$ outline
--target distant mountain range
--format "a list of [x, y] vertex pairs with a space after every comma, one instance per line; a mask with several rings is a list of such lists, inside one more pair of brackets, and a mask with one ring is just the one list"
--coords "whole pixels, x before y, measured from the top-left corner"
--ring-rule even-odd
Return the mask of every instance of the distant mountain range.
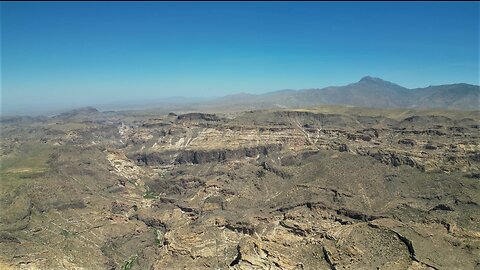
[[[316, 89], [290, 90], [280, 90], [258, 95], [245, 93], [241, 93], [215, 98], [191, 98], [180, 97], [157, 99], [152, 99], [148, 101], [132, 101], [120, 103], [102, 104], [91, 104], [102, 111], [146, 110], [158, 113], [204, 111], [202, 112], [231, 111], [241, 111], [262, 109], [283, 108], [287, 109], [319, 106], [324, 105], [345, 105], [361, 107], [380, 108], [442, 109], [480, 111], [480, 86], [462, 83], [433, 86], [422, 88], [409, 89], [388, 81], [373, 77], [367, 76], [357, 82], [343, 86], [333, 86]], [[57, 108], [44, 108], [37, 113], [31, 111], [15, 114], [3, 113], [4, 116], [25, 115], [56, 115], [60, 118], [69, 116], [65, 114], [58, 114], [68, 110]], [[85, 109], [67, 112], [73, 114], [85, 114]], [[88, 108], [87, 112], [92, 114], [92, 109]]]
[[318, 89], [292, 90], [282, 90], [259, 95], [245, 94], [240, 94], [223, 97], [210, 102], [210, 105], [219, 104], [234, 106], [247, 105], [252, 108], [267, 108], [271, 107], [284, 108], [289, 108], [311, 106], [326, 104], [334, 104], [378, 108], [418, 108], [427, 109], [434, 108], [468, 110], [480, 110], [480, 87], [477, 85], [473, 85], [462, 83], [445, 85], [431, 86], [424, 88], [409, 89], [393, 83], [374, 77], [366, 76], [359, 81], [345, 86], [335, 86]]

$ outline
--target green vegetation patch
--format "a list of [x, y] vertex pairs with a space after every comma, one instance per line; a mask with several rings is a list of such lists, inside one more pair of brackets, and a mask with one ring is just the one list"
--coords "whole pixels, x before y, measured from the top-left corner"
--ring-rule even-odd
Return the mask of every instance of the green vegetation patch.
[[59, 233], [65, 237], [67, 237], [71, 235], [72, 234], [68, 231], [64, 229], [61, 229], [63, 230]]
[[137, 186], [137, 184], [135, 180], [133, 179], [127, 179], [127, 181], [133, 185]]
[[125, 264], [123, 264], [121, 269], [124, 270], [130, 270], [132, 267], [134, 262], [137, 260], [138, 256], [139, 255], [133, 255], [133, 256], [128, 259], [128, 260], [123, 263]]
[[49, 168], [48, 161], [53, 149], [52, 146], [41, 144], [29, 144], [24, 146], [16, 153], [10, 157], [1, 159], [0, 162], [0, 184], [2, 189], [6, 190], [10, 190], [22, 184], [30, 182], [33, 179], [42, 176]]
[[163, 235], [161, 231], [157, 229], [154, 230], [155, 236], [155, 242], [157, 246], [163, 246]]
[[47, 169], [47, 163], [50, 154], [52, 150], [52, 146], [47, 145], [43, 144], [34, 144], [30, 145], [25, 145], [17, 155], [6, 159], [2, 159], [1, 164], [1, 172], [6, 173], [10, 172], [14, 173], [18, 171], [26, 171], [30, 170], [35, 171], [41, 171]]
[[147, 191], [143, 196], [144, 199], [158, 199], [159, 197], [158, 195], [151, 191]]

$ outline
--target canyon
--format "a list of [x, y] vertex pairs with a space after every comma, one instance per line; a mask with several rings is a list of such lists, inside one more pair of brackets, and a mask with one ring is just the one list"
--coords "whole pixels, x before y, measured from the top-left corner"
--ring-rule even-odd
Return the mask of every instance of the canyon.
[[323, 106], [297, 109], [271, 109], [201, 113], [184, 111], [161, 114], [150, 111], [124, 112], [100, 112], [93, 108], [85, 108], [51, 117], [2, 118], [1, 157], [1, 174], [0, 267], [7, 269], [372, 269], [480, 269], [480, 255], [480, 111], [392, 109], [371, 109], [347, 106]]

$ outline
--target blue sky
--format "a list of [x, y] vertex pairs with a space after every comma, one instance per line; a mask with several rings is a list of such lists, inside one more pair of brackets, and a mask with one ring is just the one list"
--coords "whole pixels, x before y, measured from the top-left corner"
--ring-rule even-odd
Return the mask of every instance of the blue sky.
[[46, 106], [76, 106], [134, 100], [147, 100], [175, 96], [192, 96], [196, 97], [217, 96], [241, 92], [260, 93], [283, 89], [318, 88], [333, 85], [342, 85], [357, 81], [366, 74], [379, 77], [410, 88], [460, 82], [479, 84], [479, 2], [402, 2], [327, 3], [313, 2], [205, 2], [201, 3], [159, 2], [96, 2], [55, 2], [31, 3], [1, 2], [1, 38], [2, 111], [20, 111], [26, 108]]

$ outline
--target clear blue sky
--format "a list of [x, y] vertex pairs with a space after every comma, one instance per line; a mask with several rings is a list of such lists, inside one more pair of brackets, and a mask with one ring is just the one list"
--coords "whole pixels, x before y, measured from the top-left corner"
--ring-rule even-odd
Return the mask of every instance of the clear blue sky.
[[479, 2], [406, 2], [402, 3], [380, 2], [349, 3], [291, 2], [227, 2], [179, 3], [143, 2], [91, 3], [87, 2], [61, 3], [49, 2], [39, 3], [1, 2], [1, 43], [2, 107], [5, 111], [26, 108], [39, 105], [50, 106], [65, 104], [73, 106], [131, 100], [144, 100], [173, 96], [217, 96], [241, 92], [260, 93], [282, 89], [317, 88], [332, 85], [342, 85], [357, 81], [364, 75], [376, 76], [410, 88], [457, 82], [479, 84]]

